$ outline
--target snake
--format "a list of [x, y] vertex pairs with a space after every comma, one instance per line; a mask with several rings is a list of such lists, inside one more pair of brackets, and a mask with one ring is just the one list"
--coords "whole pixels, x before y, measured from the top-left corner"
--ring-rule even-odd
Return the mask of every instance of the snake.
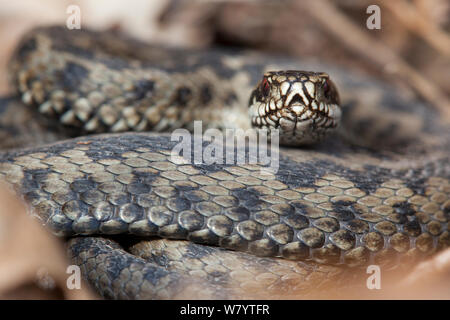
[[[11, 58], [8, 71], [16, 93], [0, 99], [0, 133], [3, 149], [0, 155], [0, 179], [23, 199], [31, 215], [66, 242], [68, 255], [92, 288], [106, 299], [219, 299], [307, 297], [309, 293], [366, 285], [365, 267], [370, 264], [380, 265], [385, 270], [394, 270], [422, 260], [449, 246], [450, 184], [450, 128], [438, 112], [406, 90], [367, 75], [313, 59], [298, 59], [230, 48], [187, 50], [143, 43], [130, 37], [109, 32], [74, 30], [55, 26], [35, 28], [24, 36]], [[223, 152], [223, 133], [229, 130], [243, 134], [257, 130], [268, 151], [278, 143], [276, 170], [268, 170], [268, 164], [250, 160], [251, 143], [227, 145]], [[173, 137], [174, 132], [195, 132], [183, 141], [193, 148], [180, 155], [172, 152], [182, 141]], [[195, 134], [197, 121], [216, 138], [204, 141]], [[216, 161], [197, 161], [195, 151], [210, 152]], [[238, 153], [244, 154], [244, 161], [238, 161]]]

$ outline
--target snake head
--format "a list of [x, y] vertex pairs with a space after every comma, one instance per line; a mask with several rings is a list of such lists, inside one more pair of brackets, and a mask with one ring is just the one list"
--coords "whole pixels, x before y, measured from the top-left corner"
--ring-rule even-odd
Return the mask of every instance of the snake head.
[[289, 71], [273, 71], [265, 73], [262, 80], [252, 92], [249, 103], [249, 111], [253, 127], [269, 129], [268, 131], [278, 128], [280, 143], [286, 145], [299, 145], [312, 144], [321, 140], [330, 132], [338, 126], [341, 116], [341, 111], [337, 88], [326, 73], [288, 70]]

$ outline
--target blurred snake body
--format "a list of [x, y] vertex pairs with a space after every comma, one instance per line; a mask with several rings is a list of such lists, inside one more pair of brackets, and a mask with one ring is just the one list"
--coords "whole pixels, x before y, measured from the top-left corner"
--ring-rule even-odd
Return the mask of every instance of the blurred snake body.
[[[0, 177], [28, 202], [31, 213], [58, 235], [67, 237], [70, 259], [81, 267], [84, 276], [101, 295], [107, 298], [254, 298], [303, 297], [310, 291], [359, 282], [360, 270], [369, 264], [377, 264], [389, 269], [410, 261], [418, 261], [449, 245], [450, 185], [450, 130], [435, 111], [412, 97], [378, 81], [325, 64], [222, 50], [199, 52], [154, 47], [117, 35], [52, 27], [38, 29], [25, 36], [10, 62], [10, 74], [19, 98], [0, 99], [0, 138], [8, 149], [0, 155]], [[280, 131], [280, 154], [278, 171], [272, 173], [262, 172], [263, 164], [199, 163], [171, 157], [171, 151], [178, 144], [166, 133], [181, 127], [193, 130], [193, 120], [202, 120], [204, 128], [235, 129], [263, 128]], [[325, 70], [329, 74], [296, 70]], [[238, 152], [234, 146], [226, 152]]]

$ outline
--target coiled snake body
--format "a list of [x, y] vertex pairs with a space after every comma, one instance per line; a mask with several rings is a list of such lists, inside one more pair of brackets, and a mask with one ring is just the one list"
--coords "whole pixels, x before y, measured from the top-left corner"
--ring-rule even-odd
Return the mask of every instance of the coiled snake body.
[[[372, 262], [389, 268], [403, 261], [416, 261], [449, 245], [450, 183], [450, 132], [434, 110], [380, 82], [330, 66], [233, 52], [187, 52], [150, 47], [130, 39], [87, 31], [70, 31], [59, 28], [41, 28], [25, 37], [11, 61], [11, 77], [23, 102], [38, 108], [27, 108], [13, 98], [0, 100], [2, 139], [8, 147], [28, 147], [3, 152], [0, 162], [0, 176], [30, 204], [30, 211], [58, 235], [69, 237], [68, 247], [72, 260], [82, 267], [83, 274], [102, 295], [109, 298], [218, 298], [298, 296], [313, 288], [327, 288], [331, 282], [344, 284], [358, 275], [357, 269]], [[124, 131], [168, 131], [182, 127], [193, 130], [193, 120], [202, 120], [205, 128], [249, 128], [253, 126], [280, 130], [280, 142], [285, 145], [308, 145], [280, 149], [279, 168], [275, 173], [262, 172], [262, 164], [199, 163], [170, 157], [177, 142], [165, 133], [118, 133]], [[10, 140], [11, 124], [6, 121], [13, 113], [34, 122], [14, 129], [15, 136]], [[105, 131], [111, 133], [86, 136], [36, 147], [38, 143]], [[337, 86], [325, 74], [294, 71], [266, 72], [272, 70], [326, 70]], [[335, 131], [340, 118], [343, 128]], [[229, 152], [236, 154], [240, 151], [233, 147]], [[36, 111], [40, 116], [25, 116]]]

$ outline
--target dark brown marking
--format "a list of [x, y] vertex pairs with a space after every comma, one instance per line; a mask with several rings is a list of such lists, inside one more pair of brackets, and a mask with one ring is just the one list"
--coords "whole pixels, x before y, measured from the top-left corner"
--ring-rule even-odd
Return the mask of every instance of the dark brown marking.
[[190, 97], [191, 99], [192, 90], [186, 87], [182, 87], [178, 89], [175, 100], [176, 104], [180, 105], [181, 106], [186, 106], [189, 101]]
[[212, 99], [213, 94], [212, 93], [212, 88], [207, 84], [205, 84], [201, 89], [200, 94], [200, 98], [201, 102], [203, 105], [207, 105]]

